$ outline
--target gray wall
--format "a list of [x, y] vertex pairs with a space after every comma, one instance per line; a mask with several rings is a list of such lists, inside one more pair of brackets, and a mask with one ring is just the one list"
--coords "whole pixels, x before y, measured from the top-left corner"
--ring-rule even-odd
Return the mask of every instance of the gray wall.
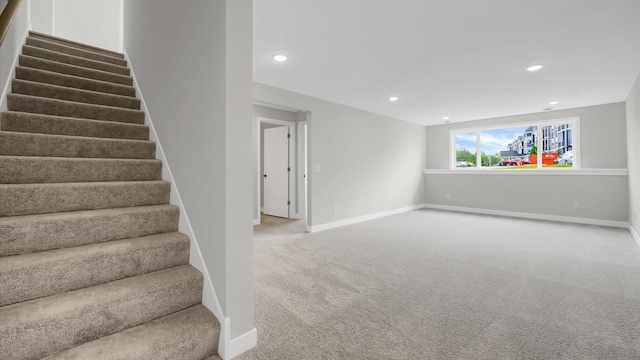
[[115, 51], [122, 52], [121, 38], [122, 32], [122, 12], [120, 0], [102, 0], [98, 1], [76, 0], [31, 0], [31, 18], [33, 30], [47, 34], [53, 35]]
[[225, 0], [185, 2], [149, 0], [125, 1], [124, 18], [124, 36], [125, 46], [165, 154], [172, 171], [225, 316], [231, 318], [231, 339], [253, 329], [252, 247], [251, 197], [253, 153], [251, 135], [253, 130], [251, 101], [252, 71], [252, 0]]
[[[596, 176], [590, 175], [568, 176], [532, 176], [508, 174], [503, 175], [473, 174], [430, 174], [425, 176], [425, 203], [431, 204], [521, 212], [626, 222], [628, 217], [628, 189], [626, 176]], [[625, 103], [618, 103], [596, 106], [483, 120], [430, 127], [426, 127], [427, 151], [427, 169], [449, 169], [449, 130], [454, 129], [517, 123], [580, 116], [580, 141], [581, 165], [583, 169], [598, 168], [623, 169], [627, 167], [627, 147]], [[572, 204], [579, 201], [579, 209], [574, 209]], [[446, 194], [451, 195], [448, 200]]]
[[48, 0], [30, 0], [30, 5], [31, 19], [32, 27], [33, 31], [39, 32], [47, 34], [53, 34], [53, 13], [54, 1]]
[[[311, 225], [318, 225], [423, 203], [424, 189], [422, 173], [425, 165], [426, 151], [424, 127], [342, 105], [260, 84], [254, 83], [254, 99], [264, 103], [274, 104], [310, 112], [308, 122], [308, 147], [309, 155], [308, 174], [310, 211], [308, 215]], [[315, 165], [321, 165], [321, 172], [315, 172]], [[338, 212], [333, 212], [334, 204], [338, 206]]]
[[297, 122], [296, 112], [278, 109], [265, 106], [257, 105], [253, 105], [254, 116], [256, 119], [259, 117], [271, 119], [287, 121], [292, 122]]
[[[527, 213], [627, 222], [627, 176], [531, 176], [497, 175], [426, 175], [426, 203], [430, 204]], [[574, 210], [573, 205], [575, 201], [579, 202], [579, 208]], [[446, 199], [446, 194], [450, 194], [450, 198]]]
[[629, 222], [636, 232], [640, 234], [640, 139], [640, 75], [638, 75], [626, 101], [626, 122], [627, 132], [628, 154], [629, 184]]

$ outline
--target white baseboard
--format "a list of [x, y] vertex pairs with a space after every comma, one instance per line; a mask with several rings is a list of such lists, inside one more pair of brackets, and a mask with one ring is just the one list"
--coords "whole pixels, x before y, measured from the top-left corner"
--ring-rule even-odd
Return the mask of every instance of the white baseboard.
[[229, 360], [249, 350], [257, 345], [257, 330], [255, 328], [233, 339], [230, 339], [230, 319], [225, 317], [220, 337], [221, 342], [217, 352], [223, 360]]
[[203, 275], [203, 285], [202, 304], [211, 311], [222, 325], [220, 346], [224, 347], [224, 343], [222, 337], [223, 334], [228, 334], [230, 323], [226, 321], [212, 282], [210, 274], [207, 268], [201, 251], [175, 181], [164, 152], [152, 122], [150, 113], [143, 96], [136, 78], [132, 63], [128, 56], [126, 49], [122, 50], [129, 65], [136, 93], [141, 102], [141, 108], [145, 113], [145, 124], [149, 126], [150, 132], [150, 140], [156, 142], [156, 157], [162, 161], [162, 170], [163, 178], [171, 182], [170, 203], [178, 206], [180, 210], [179, 227], [179, 231], [187, 235], [191, 239], [190, 254], [190, 264], [199, 270]]
[[635, 241], [640, 248], [640, 236], [636, 230], [632, 227], [630, 223], [628, 225], [628, 229], [630, 232]]
[[8, 111], [8, 103], [7, 96], [12, 90], [12, 81], [15, 77], [15, 70], [19, 57], [20, 51], [18, 51], [11, 66], [11, 71], [8, 76], [7, 80], [5, 83], [1, 96], [0, 111]]
[[375, 219], [379, 218], [411, 211], [419, 209], [424, 207], [423, 203], [418, 205], [415, 205], [386, 211], [362, 216], [346, 219], [334, 222], [327, 223], [318, 225], [307, 225], [306, 230], [311, 233], [335, 228], [358, 223]]
[[256, 226], [254, 225], [259, 225], [261, 224], [261, 220], [259, 219], [253, 219], [253, 225]]
[[[1, 96], [0, 111], [8, 111], [7, 96], [12, 90], [12, 80], [15, 79], [15, 70], [18, 63], [19, 57], [23, 46], [19, 46], [16, 51], [13, 61], [11, 65], [11, 70], [5, 83], [2, 92]], [[31, 28], [31, 22], [28, 22], [26, 31], [24, 33], [21, 38], [26, 39], [28, 35]], [[23, 40], [22, 44], [24, 44], [26, 40]]]
[[433, 204], [424, 204], [423, 208], [473, 213], [511, 217], [564, 222], [614, 227], [624, 228], [628, 228], [628, 222], [608, 220], [585, 218], [571, 217], [554, 215], [531, 213], [507, 211], [487, 209], [454, 206]]
[[256, 328], [254, 328], [246, 333], [233, 339], [231, 339], [229, 343], [230, 345], [226, 354], [224, 354], [228, 356], [223, 358], [224, 360], [228, 360], [240, 355], [245, 352], [251, 349], [257, 345], [257, 332]]
[[221, 329], [220, 333], [218, 351], [219, 356], [224, 360], [228, 360], [232, 358], [228, 356], [230, 348], [230, 318], [225, 318], [220, 321], [221, 325]]

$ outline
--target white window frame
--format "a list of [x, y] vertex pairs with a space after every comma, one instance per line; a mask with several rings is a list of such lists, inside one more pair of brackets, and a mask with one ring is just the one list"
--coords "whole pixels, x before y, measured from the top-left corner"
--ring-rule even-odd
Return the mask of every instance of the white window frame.
[[[465, 170], [470, 170], [485, 171], [494, 167], [483, 167], [481, 163], [480, 139], [482, 131], [518, 127], [523, 127], [536, 126], [536, 145], [538, 149], [542, 149], [541, 142], [542, 128], [546, 126], [565, 124], [571, 124], [572, 134], [572, 152], [573, 160], [571, 168], [544, 168], [542, 162], [542, 151], [538, 151], [537, 169], [520, 169], [529, 172], [533, 170], [548, 171], [568, 171], [580, 169], [580, 154], [581, 150], [580, 139], [580, 131], [579, 127], [580, 121], [580, 117], [570, 117], [564, 118], [526, 122], [474, 127], [467, 128], [451, 129], [449, 132], [449, 168], [456, 171]], [[456, 167], [457, 163], [456, 156], [456, 135], [476, 133], [476, 166], [471, 168], [460, 168]], [[510, 171], [518, 171], [516, 169]]]

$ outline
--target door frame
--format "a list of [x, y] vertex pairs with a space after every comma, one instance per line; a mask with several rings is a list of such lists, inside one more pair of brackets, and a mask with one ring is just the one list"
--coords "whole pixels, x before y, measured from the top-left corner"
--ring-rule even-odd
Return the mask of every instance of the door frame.
[[[297, 199], [300, 206], [299, 207], [295, 215], [297, 219], [306, 219], [308, 224], [307, 209], [307, 179], [309, 175], [307, 173], [307, 142], [308, 120], [296, 122], [297, 132], [296, 164], [298, 171], [296, 175], [297, 177]], [[307, 112], [307, 118], [309, 116]]]
[[289, 173], [289, 199], [290, 203], [289, 208], [289, 218], [297, 218], [297, 214], [294, 210], [297, 203], [297, 193], [296, 181], [297, 157], [296, 145], [297, 129], [296, 122], [260, 117], [256, 117], [257, 135], [257, 166], [256, 171], [257, 175], [256, 179], [257, 189], [257, 195], [256, 218], [253, 223], [255, 225], [259, 225], [261, 222], [261, 204], [260, 206], [262, 195], [261, 186], [261, 181], [262, 175], [260, 170], [261, 160], [261, 124], [265, 123], [277, 125], [288, 126], [290, 135], [289, 146], [289, 165], [291, 169]]

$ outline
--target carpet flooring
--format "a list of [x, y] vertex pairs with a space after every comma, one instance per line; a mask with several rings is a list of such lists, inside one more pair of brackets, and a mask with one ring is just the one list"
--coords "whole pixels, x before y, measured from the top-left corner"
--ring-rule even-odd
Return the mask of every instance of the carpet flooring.
[[304, 233], [304, 221], [264, 217], [262, 225], [255, 227], [254, 254], [255, 293], [255, 321], [258, 332], [258, 346], [237, 358], [242, 360], [259, 359], [640, 359], [640, 250], [626, 229], [528, 220], [430, 210], [420, 210], [312, 234]]

